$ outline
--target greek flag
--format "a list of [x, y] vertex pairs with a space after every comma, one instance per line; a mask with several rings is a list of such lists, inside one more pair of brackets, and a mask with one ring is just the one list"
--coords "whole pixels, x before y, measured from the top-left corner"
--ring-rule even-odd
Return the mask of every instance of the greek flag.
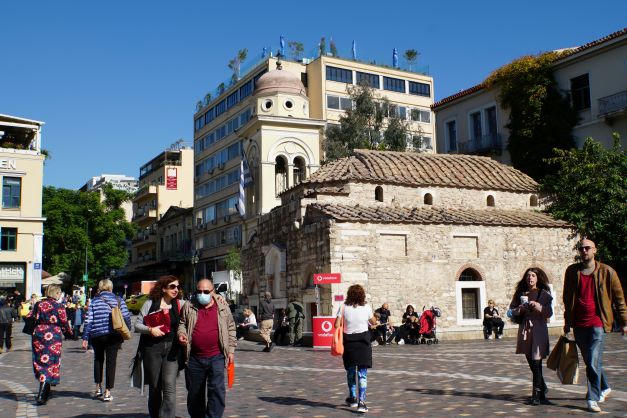
[[284, 57], [285, 55], [285, 45], [284, 38], [281, 34], [280, 39], [280, 51], [281, 57]]
[[246, 213], [245, 203], [246, 201], [245, 188], [254, 182], [245, 155], [242, 155], [241, 159], [240, 168], [239, 196], [238, 203], [238, 210], [241, 217], [245, 217]]
[[352, 56], [353, 60], [355, 60], [357, 59], [357, 55], [355, 39], [354, 41], [353, 39], [352, 44]]

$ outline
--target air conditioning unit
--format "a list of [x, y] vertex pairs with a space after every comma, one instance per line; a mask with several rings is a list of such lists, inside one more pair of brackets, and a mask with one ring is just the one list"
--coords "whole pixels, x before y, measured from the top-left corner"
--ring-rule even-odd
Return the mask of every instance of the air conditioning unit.
[[217, 219], [215, 218], [211, 220], [211, 223], [214, 225], [218, 224], [217, 223]]

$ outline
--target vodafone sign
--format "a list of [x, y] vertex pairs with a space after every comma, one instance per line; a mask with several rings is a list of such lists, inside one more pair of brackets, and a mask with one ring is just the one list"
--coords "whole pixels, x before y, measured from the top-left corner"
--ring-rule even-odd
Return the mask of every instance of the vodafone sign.
[[341, 273], [317, 273], [313, 275], [313, 281], [315, 285], [341, 283]]
[[333, 338], [333, 334], [335, 317], [327, 316], [313, 316], [313, 348], [330, 349]]

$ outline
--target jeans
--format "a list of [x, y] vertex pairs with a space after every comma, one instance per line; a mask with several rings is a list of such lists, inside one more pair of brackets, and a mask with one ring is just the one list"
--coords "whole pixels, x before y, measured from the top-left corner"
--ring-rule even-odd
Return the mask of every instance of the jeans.
[[594, 401], [599, 401], [602, 391], [609, 388], [602, 365], [602, 357], [604, 348], [605, 336], [605, 330], [601, 327], [574, 327], [574, 333], [575, 341], [581, 352], [586, 366], [588, 392], [587, 399]]
[[[217, 418], [222, 417], [225, 407], [225, 358], [222, 354], [208, 358], [190, 357], [185, 373], [186, 383], [186, 387], [188, 391], [187, 402], [188, 412], [192, 418]], [[207, 392], [206, 405], [205, 404], [205, 391]]]
[[174, 418], [176, 406], [176, 381], [178, 370], [178, 358], [177, 353], [173, 352], [172, 347], [174, 343], [170, 341], [163, 341], [150, 346], [143, 347], [143, 359], [146, 381], [149, 387], [148, 396], [148, 405], [149, 413], [151, 418]]
[[106, 356], [106, 389], [111, 389], [114, 387], [117, 355], [123, 341], [121, 335], [117, 333], [112, 333], [101, 336], [91, 338], [91, 343], [94, 350], [94, 380], [96, 384], [101, 384], [103, 379], [103, 368], [105, 365], [105, 354]]

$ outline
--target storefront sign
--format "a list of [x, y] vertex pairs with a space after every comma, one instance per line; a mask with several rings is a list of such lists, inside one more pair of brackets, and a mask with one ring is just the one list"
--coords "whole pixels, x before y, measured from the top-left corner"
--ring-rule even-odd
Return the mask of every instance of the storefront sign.
[[10, 264], [0, 264], [0, 287], [13, 287], [17, 284], [24, 283], [25, 277], [25, 269], [23, 265], [19, 264]]
[[166, 174], [166, 189], [169, 190], [176, 190], [177, 188], [177, 168], [168, 168]]
[[0, 169], [8, 169], [15, 170], [17, 169], [16, 160], [6, 159], [0, 159]]
[[328, 284], [337, 283], [341, 283], [341, 273], [318, 273], [313, 275], [313, 281], [315, 285]]
[[313, 349], [330, 349], [333, 337], [333, 334], [335, 317], [329, 316], [313, 316]]

